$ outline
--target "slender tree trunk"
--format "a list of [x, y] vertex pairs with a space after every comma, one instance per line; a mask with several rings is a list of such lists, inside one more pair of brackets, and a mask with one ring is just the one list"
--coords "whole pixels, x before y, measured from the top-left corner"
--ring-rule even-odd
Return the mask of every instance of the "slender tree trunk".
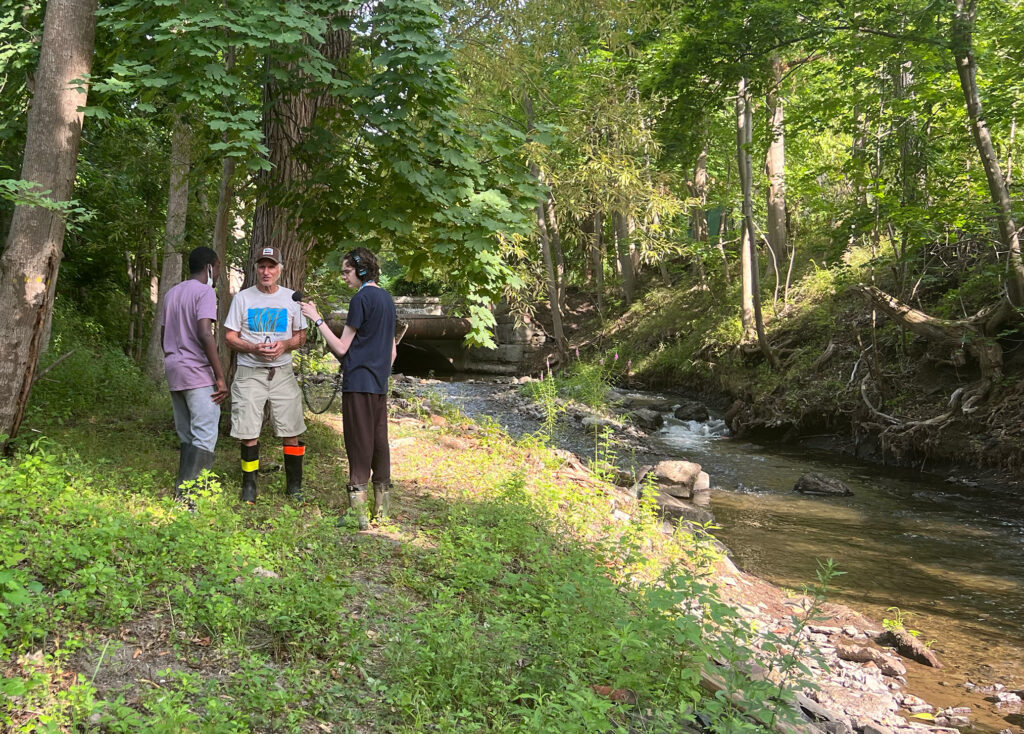
[[776, 294], [779, 288], [779, 264], [788, 250], [786, 193], [785, 188], [785, 161], [784, 106], [780, 95], [783, 71], [783, 63], [777, 58], [772, 58], [772, 65], [774, 76], [774, 83], [767, 97], [767, 109], [769, 124], [769, 143], [765, 163], [765, 172], [768, 179], [766, 238], [775, 265], [776, 283]]
[[[536, 222], [541, 253], [544, 265], [546, 282], [552, 319], [553, 334], [559, 359], [562, 365], [567, 364], [567, 349], [563, 326], [559, 293], [547, 224], [546, 209], [546, 198], [538, 201], [535, 207]], [[525, 91], [522, 96], [522, 103], [527, 123], [527, 129], [529, 136], [535, 132], [534, 121], [534, 109], [532, 99]], [[544, 183], [538, 163], [531, 161], [528, 166], [531, 174], [538, 183]]]
[[759, 270], [753, 219], [752, 194], [752, 180], [753, 168], [750, 150], [752, 143], [752, 116], [747, 79], [740, 79], [736, 104], [737, 118], [737, 144], [738, 166], [743, 197], [741, 230], [742, 304], [741, 318], [746, 339], [756, 335], [758, 345], [770, 364], [777, 367], [777, 359], [767, 343], [760, 304]]
[[566, 268], [556, 209], [556, 204], [553, 196], [550, 192], [546, 204], [546, 210], [548, 227], [555, 267], [555, 279], [560, 310], [564, 312], [566, 308]]
[[217, 286], [218, 310], [217, 347], [222, 365], [229, 365], [231, 354], [225, 340], [225, 332], [223, 327], [230, 305], [230, 279], [227, 272], [227, 245], [234, 194], [233, 179], [236, 165], [233, 157], [225, 156], [222, 162], [222, 168], [212, 245], [222, 265], [223, 272]]
[[630, 251], [629, 236], [629, 225], [627, 215], [616, 210], [613, 214], [613, 225], [617, 255], [622, 279], [623, 291], [626, 307], [632, 306], [635, 294], [635, 278]]
[[1013, 155], [1017, 125], [1017, 119], [1015, 115], [1011, 120], [1011, 124], [1007, 149], [1007, 165], [1006, 184], [1008, 189], [1012, 185], [1013, 179]]
[[707, 219], [707, 158], [709, 141], [705, 132], [703, 144], [694, 165], [693, 180], [691, 186], [691, 194], [696, 202], [691, 210], [691, 229], [694, 240], [698, 242], [706, 242], [709, 237]]
[[1021, 257], [1020, 242], [1007, 188], [984, 115], [976, 80], [977, 69], [973, 49], [973, 32], [977, 9], [977, 0], [955, 0], [956, 12], [952, 26], [951, 45], [976, 147], [979, 153], [986, 176], [991, 199], [997, 218], [1001, 243], [1008, 255], [1007, 293], [1011, 304], [1016, 307], [1024, 306], [1024, 262]]
[[178, 118], [173, 125], [171, 144], [170, 177], [165, 229], [163, 260], [156, 309], [148, 344], [146, 362], [146, 373], [154, 380], [162, 380], [164, 376], [163, 360], [164, 352], [156, 316], [160, 313], [167, 290], [181, 282], [184, 240], [186, 227], [189, 191], [188, 180], [191, 162], [191, 130]]
[[[94, 43], [96, 0], [49, 0], [46, 5], [41, 51], [27, 123], [26, 141], [21, 178], [34, 184], [54, 202], [67, 202], [72, 196], [83, 117], [81, 109], [86, 103], [88, 86], [71, 81], [86, 78], [90, 72]], [[0, 332], [0, 438], [6, 450], [9, 438], [16, 436], [27, 405], [38, 362], [44, 325], [53, 308], [52, 288], [61, 260], [65, 227], [63, 218], [53, 210], [24, 205], [15, 207], [0, 264], [0, 313], [4, 313], [4, 327]]]
[[605, 255], [604, 230], [604, 218], [602, 212], [598, 210], [593, 214], [593, 223], [594, 235], [591, 252], [594, 274], [594, 286], [597, 302], [598, 313], [603, 313], [604, 297], [604, 265]]

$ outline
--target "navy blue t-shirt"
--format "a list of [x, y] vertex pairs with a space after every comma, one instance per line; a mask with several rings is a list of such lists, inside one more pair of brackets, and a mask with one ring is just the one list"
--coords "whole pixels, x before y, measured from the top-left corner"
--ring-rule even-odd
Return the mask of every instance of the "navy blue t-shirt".
[[356, 330], [356, 335], [344, 358], [343, 392], [386, 394], [392, 364], [391, 360], [395, 334], [396, 312], [394, 303], [389, 293], [379, 287], [367, 286], [361, 288], [353, 297], [349, 305], [346, 324]]

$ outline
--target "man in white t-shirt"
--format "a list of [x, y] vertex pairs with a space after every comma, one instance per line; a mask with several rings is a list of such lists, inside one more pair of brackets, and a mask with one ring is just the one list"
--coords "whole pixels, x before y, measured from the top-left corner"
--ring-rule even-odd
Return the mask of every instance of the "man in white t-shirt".
[[257, 497], [257, 475], [259, 467], [259, 437], [262, 429], [264, 409], [268, 401], [275, 435], [282, 439], [286, 477], [286, 494], [296, 501], [302, 501], [302, 467], [305, 446], [298, 438], [306, 429], [303, 414], [301, 390], [293, 372], [291, 352], [302, 346], [305, 340], [306, 322], [299, 305], [292, 297], [293, 291], [278, 285], [283, 268], [280, 251], [272, 246], [258, 250], [256, 257], [256, 285], [240, 292], [234, 298], [224, 325], [227, 344], [238, 353], [236, 374], [231, 388], [232, 404], [231, 436], [240, 440], [242, 473], [241, 501], [253, 504]]

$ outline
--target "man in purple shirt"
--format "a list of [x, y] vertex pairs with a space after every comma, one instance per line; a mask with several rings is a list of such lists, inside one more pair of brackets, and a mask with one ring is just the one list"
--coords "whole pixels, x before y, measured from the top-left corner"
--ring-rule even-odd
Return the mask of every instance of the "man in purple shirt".
[[220, 404], [228, 394], [226, 383], [212, 331], [212, 325], [217, 319], [216, 281], [219, 277], [221, 265], [215, 252], [210, 247], [198, 247], [189, 254], [190, 277], [167, 291], [159, 318], [166, 374], [172, 402], [175, 427], [181, 443], [175, 498], [191, 505], [185, 485], [195, 480], [204, 469], [213, 469], [220, 414]]

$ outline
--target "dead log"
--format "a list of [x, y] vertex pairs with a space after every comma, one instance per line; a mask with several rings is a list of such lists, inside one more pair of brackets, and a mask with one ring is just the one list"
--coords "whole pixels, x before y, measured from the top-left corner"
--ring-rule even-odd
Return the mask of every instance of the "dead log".
[[1009, 316], [1005, 299], [967, 319], [959, 320], [941, 319], [927, 314], [906, 304], [876, 287], [865, 284], [858, 284], [855, 289], [873, 305], [902, 327], [930, 342], [942, 345], [953, 351], [965, 349], [977, 359], [983, 380], [996, 381], [1002, 376], [1002, 348], [992, 336]]

